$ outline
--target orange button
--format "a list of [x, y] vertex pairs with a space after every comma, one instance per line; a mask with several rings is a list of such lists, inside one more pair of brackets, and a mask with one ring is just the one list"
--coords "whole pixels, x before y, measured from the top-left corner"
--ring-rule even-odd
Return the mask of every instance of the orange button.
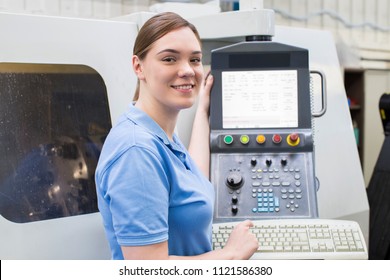
[[260, 134], [258, 136], [257, 134], [256, 141], [258, 144], [262, 144], [265, 143], [266, 139], [266, 137], [264, 135]]

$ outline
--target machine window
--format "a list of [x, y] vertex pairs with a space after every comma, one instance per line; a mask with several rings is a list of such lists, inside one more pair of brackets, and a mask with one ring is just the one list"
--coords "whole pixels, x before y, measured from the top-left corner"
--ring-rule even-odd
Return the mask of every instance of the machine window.
[[81, 65], [54, 65], [11, 63], [0, 63], [0, 197], [0, 215], [13, 222], [22, 223], [79, 215], [97, 212], [97, 202], [94, 179], [95, 170], [102, 145], [111, 127], [111, 122], [106, 87], [102, 78], [96, 71], [89, 67]]

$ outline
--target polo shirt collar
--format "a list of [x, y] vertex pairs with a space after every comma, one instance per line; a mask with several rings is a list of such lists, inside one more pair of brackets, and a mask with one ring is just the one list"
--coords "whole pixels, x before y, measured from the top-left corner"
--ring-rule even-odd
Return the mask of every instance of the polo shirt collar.
[[176, 149], [180, 148], [175, 144], [178, 143], [177, 138], [177, 137], [174, 133], [173, 138], [175, 143], [172, 143], [167, 136], [164, 130], [148, 115], [145, 112], [134, 106], [135, 103], [131, 103], [129, 107], [129, 109], [126, 113], [126, 117], [138, 125], [139, 125], [146, 129], [163, 141], [164, 145], [171, 146]]

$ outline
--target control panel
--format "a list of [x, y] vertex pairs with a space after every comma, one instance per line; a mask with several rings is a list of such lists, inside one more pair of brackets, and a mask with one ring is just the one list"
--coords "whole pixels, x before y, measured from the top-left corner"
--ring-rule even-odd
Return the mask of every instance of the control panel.
[[[228, 153], [212, 153], [212, 160], [213, 164], [212, 179], [213, 183], [217, 186], [215, 218], [220, 219], [229, 219], [237, 217], [248, 219], [259, 218], [291, 218], [291, 216], [309, 217], [317, 213], [315, 196], [314, 179], [313, 174], [308, 166], [313, 165], [311, 154], [302, 149], [307, 141], [311, 143], [310, 135], [293, 132], [288, 134], [222, 134], [217, 137], [218, 147], [222, 150], [234, 149], [238, 150], [258, 146], [258, 149], [270, 150], [274, 147], [274, 152]], [[297, 152], [288, 152], [288, 147], [297, 147]], [[285, 152], [278, 152], [275, 150], [285, 148]]]
[[314, 165], [314, 148], [312, 128], [312, 106], [310, 90], [310, 74], [308, 68], [308, 50], [271, 42], [244, 42], [212, 51], [211, 68], [214, 79], [210, 107], [210, 136], [211, 166], [210, 177], [215, 189], [216, 197], [214, 215], [214, 222], [223, 222], [248, 219], [307, 218], [314, 218], [318, 217], [316, 192], [317, 188]]

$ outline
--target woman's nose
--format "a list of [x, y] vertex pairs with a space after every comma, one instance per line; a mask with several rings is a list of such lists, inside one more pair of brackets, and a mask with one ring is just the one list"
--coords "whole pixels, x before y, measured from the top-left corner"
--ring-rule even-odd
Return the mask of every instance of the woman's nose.
[[195, 76], [195, 72], [191, 65], [189, 63], [185, 62], [186, 63], [182, 63], [181, 65], [178, 73], [179, 77], [191, 77]]

